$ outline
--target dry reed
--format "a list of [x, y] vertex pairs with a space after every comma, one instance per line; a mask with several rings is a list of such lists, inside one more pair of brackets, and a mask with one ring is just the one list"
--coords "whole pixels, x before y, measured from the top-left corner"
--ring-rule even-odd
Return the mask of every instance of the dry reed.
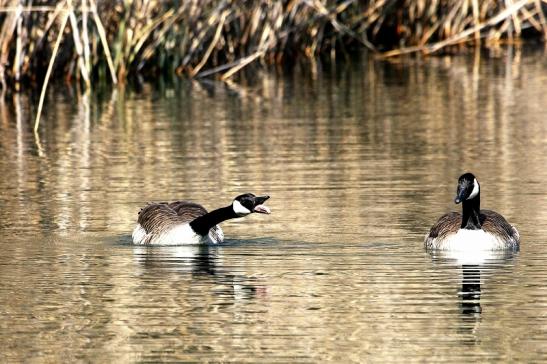
[[89, 87], [92, 80], [109, 75], [113, 83], [122, 82], [133, 74], [156, 75], [163, 73], [174, 73], [191, 77], [215, 76], [226, 81], [243, 68], [257, 61], [268, 64], [293, 60], [298, 57], [313, 57], [323, 54], [333, 56], [357, 48], [366, 48], [381, 56], [388, 57], [414, 52], [433, 53], [450, 46], [466, 43], [479, 43], [486, 46], [524, 36], [537, 36], [547, 40], [547, 0], [458, 0], [454, 1], [438, 0], [286, 0], [282, 1], [262, 0], [183, 0], [179, 1], [137, 0], [98, 2], [91, 0], [34, 1], [28, 0], [0, 0], [0, 86], [4, 89], [18, 89], [27, 84], [42, 83], [44, 92], [51, 74], [77, 80]]

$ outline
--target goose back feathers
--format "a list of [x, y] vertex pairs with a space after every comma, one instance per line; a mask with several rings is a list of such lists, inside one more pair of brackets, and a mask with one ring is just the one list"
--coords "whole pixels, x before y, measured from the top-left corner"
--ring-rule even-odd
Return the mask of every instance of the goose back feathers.
[[[176, 201], [169, 203], [165, 202], [159, 203], [150, 203], [139, 211], [138, 218], [138, 224], [133, 235], [135, 244], [159, 244], [159, 241], [166, 240], [166, 236], [176, 228], [188, 224], [197, 218], [206, 215], [208, 212], [204, 207], [196, 203], [185, 201]], [[223, 241], [224, 235], [220, 226], [216, 225], [209, 230], [209, 233], [202, 242], [219, 243]], [[143, 236], [137, 242], [134, 235], [138, 237]], [[139, 226], [143, 231], [138, 232]]]

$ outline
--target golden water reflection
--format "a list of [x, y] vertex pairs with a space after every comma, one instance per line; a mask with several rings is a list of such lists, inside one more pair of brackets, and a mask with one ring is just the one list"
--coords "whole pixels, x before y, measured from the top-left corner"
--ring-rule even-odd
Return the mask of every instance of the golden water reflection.
[[[544, 240], [547, 236], [547, 175], [546, 72], [543, 52], [511, 48], [499, 53], [387, 63], [361, 59], [348, 66], [326, 67], [313, 79], [299, 71], [281, 76], [267, 72], [248, 86], [187, 82], [81, 95], [62, 88], [49, 95], [40, 134], [31, 133], [35, 104], [29, 95], [16, 95], [0, 101], [0, 223], [1, 241], [0, 274], [4, 283], [0, 291], [2, 355], [9, 361], [45, 360], [142, 361], [174, 360], [227, 361], [396, 361], [403, 357], [413, 361], [472, 358], [476, 360], [541, 360], [547, 354], [540, 344], [547, 338], [547, 327], [543, 313], [547, 300]], [[480, 294], [465, 302], [463, 292], [476, 290], [476, 268], [431, 259], [422, 249], [422, 237], [438, 216], [451, 209], [456, 178], [467, 169], [477, 174], [483, 188], [483, 207], [501, 211], [521, 232], [524, 246], [517, 259], [500, 259], [493, 268], [480, 267]], [[271, 194], [272, 216], [253, 216], [223, 224], [228, 243], [223, 247], [132, 248], [129, 237], [139, 208], [147, 201], [193, 199], [212, 209], [226, 204], [242, 191]]]

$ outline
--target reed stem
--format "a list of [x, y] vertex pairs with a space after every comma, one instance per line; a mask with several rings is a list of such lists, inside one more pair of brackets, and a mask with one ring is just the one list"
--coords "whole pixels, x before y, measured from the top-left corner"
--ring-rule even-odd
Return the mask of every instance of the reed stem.
[[36, 118], [34, 128], [34, 132], [37, 132], [39, 126], [41, 114], [45, 97], [46, 91], [53, 67], [54, 62], [63, 36], [64, 30], [70, 15], [68, 11], [64, 11], [64, 15], [55, 44], [53, 51], [44, 80], [40, 96]]
[[[59, 74], [65, 73], [67, 80], [75, 73], [88, 89], [92, 82], [108, 73], [113, 85], [135, 75], [154, 77], [167, 71], [192, 78], [213, 76], [227, 81], [252, 63], [268, 64], [285, 62], [304, 57], [311, 59], [323, 55], [332, 57], [347, 56], [353, 49], [366, 49], [381, 57], [391, 57], [414, 53], [430, 54], [454, 45], [469, 44], [495, 47], [501, 40], [535, 35], [547, 42], [546, 0], [456, 0], [452, 1], [394, 0], [293, 0], [289, 1], [257, 0], [240, 1], [224, 0], [182, 0], [174, 2], [142, 0], [128, 0], [98, 3], [94, 0], [44, 0], [38, 5], [23, 5], [23, 0], [7, 0], [0, 8], [0, 86], [4, 89], [22, 82], [32, 82], [46, 69], [48, 83], [52, 65], [42, 54], [62, 54], [64, 57], [52, 57]], [[57, 43], [48, 33], [59, 13], [68, 14], [69, 27], [64, 27], [63, 32], [70, 32], [73, 42]]]

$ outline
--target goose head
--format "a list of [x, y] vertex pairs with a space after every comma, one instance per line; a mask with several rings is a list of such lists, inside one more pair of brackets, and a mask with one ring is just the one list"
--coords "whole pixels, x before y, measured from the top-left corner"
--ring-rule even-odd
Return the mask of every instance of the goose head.
[[257, 213], [270, 214], [270, 210], [264, 203], [270, 196], [256, 196], [251, 193], [247, 193], [238, 196], [233, 200], [232, 207], [235, 213], [240, 217], [248, 215], [252, 213]]
[[470, 200], [474, 198], [478, 195], [480, 191], [480, 187], [478, 181], [472, 173], [466, 173], [459, 177], [458, 181], [457, 192], [454, 202], [457, 204], [466, 200]]

